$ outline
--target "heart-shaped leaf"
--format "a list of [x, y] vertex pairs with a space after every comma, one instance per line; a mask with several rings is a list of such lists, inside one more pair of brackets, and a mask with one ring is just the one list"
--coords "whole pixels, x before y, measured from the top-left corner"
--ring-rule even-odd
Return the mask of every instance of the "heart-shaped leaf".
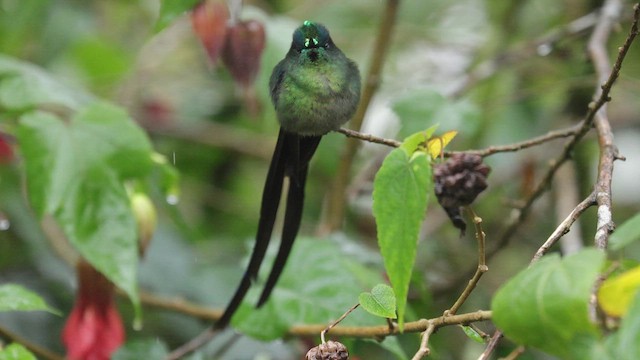
[[393, 290], [390, 286], [383, 284], [378, 284], [370, 292], [364, 292], [359, 295], [359, 300], [360, 304], [365, 310], [374, 315], [382, 317], [396, 319], [396, 299]]

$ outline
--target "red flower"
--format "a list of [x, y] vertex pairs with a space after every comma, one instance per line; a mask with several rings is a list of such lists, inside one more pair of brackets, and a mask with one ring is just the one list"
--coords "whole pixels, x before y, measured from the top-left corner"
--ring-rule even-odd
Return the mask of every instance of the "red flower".
[[67, 359], [72, 360], [109, 360], [111, 355], [124, 341], [124, 329], [122, 321], [115, 306], [114, 295], [114, 285], [103, 275], [94, 268], [88, 262], [81, 260], [77, 266], [77, 275], [79, 287], [74, 307], [63, 330], [62, 338], [67, 350]]
[[12, 144], [12, 139], [7, 135], [1, 132], [0, 133], [0, 164], [7, 164], [13, 161], [14, 155]]
[[220, 0], [205, 0], [194, 7], [191, 13], [191, 18], [192, 26], [196, 34], [205, 48], [212, 64], [216, 62], [224, 45], [227, 32], [227, 21], [229, 18], [229, 13], [225, 2]]

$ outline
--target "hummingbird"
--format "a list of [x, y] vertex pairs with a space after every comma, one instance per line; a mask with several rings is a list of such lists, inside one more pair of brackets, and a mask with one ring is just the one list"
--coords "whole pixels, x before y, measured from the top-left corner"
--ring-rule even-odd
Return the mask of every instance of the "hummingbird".
[[248, 266], [236, 291], [221, 317], [216, 323], [217, 329], [226, 327], [257, 276], [271, 238], [283, 188], [284, 178], [289, 178], [285, 213], [280, 245], [270, 273], [257, 303], [258, 308], [267, 301], [283, 270], [299, 230], [302, 216], [306, 183], [309, 164], [323, 136], [332, 131], [337, 130], [353, 116], [359, 103], [361, 83], [358, 67], [334, 43], [326, 27], [321, 24], [307, 20], [294, 31], [291, 46], [285, 57], [274, 68], [269, 81], [270, 95], [280, 126], [278, 138], [268, 171], [263, 192], [256, 240]]

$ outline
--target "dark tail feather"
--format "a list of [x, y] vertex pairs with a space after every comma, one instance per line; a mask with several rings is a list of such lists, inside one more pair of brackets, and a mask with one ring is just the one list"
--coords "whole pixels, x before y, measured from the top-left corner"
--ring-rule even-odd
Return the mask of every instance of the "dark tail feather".
[[292, 141], [287, 144], [292, 146], [287, 154], [296, 154], [297, 149], [299, 157], [287, 158], [291, 161], [288, 165], [287, 171], [290, 178], [286, 209], [281, 242], [274, 264], [268, 278], [261, 295], [257, 304], [258, 307], [262, 306], [268, 299], [278, 280], [285, 266], [300, 226], [303, 210], [305, 186], [308, 170], [309, 163], [319, 144], [321, 137], [302, 137], [291, 134]]
[[224, 328], [230, 323], [231, 319], [241, 303], [249, 289], [252, 281], [256, 279], [260, 266], [264, 258], [272, 233], [282, 192], [283, 183], [286, 166], [287, 155], [285, 153], [290, 135], [281, 130], [280, 131], [277, 142], [264, 186], [259, 223], [255, 244], [249, 264], [237, 289], [233, 297], [227, 306], [222, 316], [216, 323], [216, 328]]

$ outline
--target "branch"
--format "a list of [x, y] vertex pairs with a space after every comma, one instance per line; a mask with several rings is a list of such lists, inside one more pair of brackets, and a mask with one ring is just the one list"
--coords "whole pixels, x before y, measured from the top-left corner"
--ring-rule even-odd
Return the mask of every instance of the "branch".
[[[395, 23], [400, 0], [387, 0], [373, 52], [371, 57], [372, 61], [366, 77], [359, 106], [351, 122], [351, 128], [357, 131], [360, 130], [367, 110], [373, 96], [379, 87], [381, 74]], [[345, 208], [345, 194], [353, 162], [360, 143], [350, 138], [346, 143], [328, 200], [324, 220], [320, 227], [320, 233], [332, 232], [340, 228], [344, 218]]]
[[564, 235], [569, 232], [572, 225], [588, 208], [596, 204], [596, 198], [595, 193], [591, 193], [590, 195], [574, 208], [568, 216], [560, 224], [543, 244], [536, 252], [531, 262], [533, 263], [539, 260], [542, 256], [546, 254], [551, 247]]
[[[481, 310], [474, 312], [449, 316], [441, 316], [434, 318], [405, 323], [404, 329], [403, 333], [416, 333], [426, 331], [430, 324], [432, 323], [436, 330], [441, 327], [452, 325], [461, 325], [476, 322], [490, 320], [492, 312], [490, 311]], [[331, 329], [332, 336], [344, 336], [362, 338], [378, 338], [393, 335], [400, 335], [400, 330], [396, 327], [391, 328], [387, 325], [382, 325], [378, 326], [359, 327], [355, 326], [337, 326]], [[288, 334], [294, 336], [305, 336], [314, 335], [326, 328], [326, 325], [301, 325], [290, 328]]]
[[[529, 139], [523, 141], [505, 145], [492, 146], [482, 149], [459, 151], [445, 151], [443, 156], [448, 157], [457, 153], [463, 153], [476, 154], [485, 157], [499, 153], [510, 152], [516, 152], [528, 148], [544, 144], [552, 140], [574, 136], [581, 130], [581, 123], [567, 128], [551, 131], [546, 134]], [[384, 138], [369, 134], [361, 133], [357, 131], [344, 128], [342, 128], [337, 131], [348, 137], [358, 139], [364, 141], [385, 145], [391, 147], [398, 147], [403, 143], [393, 139]]]
[[489, 270], [486, 264], [485, 253], [485, 234], [482, 228], [482, 218], [476, 215], [474, 211], [469, 207], [467, 207], [469, 214], [472, 218], [475, 226], [476, 236], [478, 244], [478, 265], [475, 273], [461, 294], [452, 307], [445, 312], [445, 316], [454, 315], [467, 299], [476, 286], [483, 274]]
[[[570, 158], [573, 151], [582, 138], [588, 133], [593, 126], [598, 112], [610, 99], [609, 94], [612, 87], [619, 74], [623, 61], [630, 46], [638, 31], [637, 26], [637, 19], [638, 7], [636, 6], [636, 14], [629, 34], [623, 45], [620, 49], [616, 62], [605, 83], [595, 91], [594, 101], [590, 103], [586, 114], [584, 118], [579, 124], [579, 130], [565, 144], [562, 153], [550, 162], [550, 166], [530, 195], [524, 200], [523, 205], [520, 209], [515, 209], [510, 219], [503, 235], [494, 248], [489, 251], [489, 255], [493, 255], [500, 249], [506, 245], [519, 227], [527, 217], [533, 203], [550, 187], [551, 181], [562, 164]], [[606, 24], [612, 23], [609, 18], [610, 14], [603, 11], [603, 16], [600, 18], [607, 18]], [[603, 220], [607, 220], [605, 211], [603, 211]], [[619, 0], [609, 0], [608, 2], [616, 2]], [[601, 26], [599, 24], [594, 32]], [[611, 195], [609, 190], [607, 195]]]
[[0, 335], [9, 339], [13, 342], [20, 344], [36, 355], [40, 358], [47, 360], [64, 360], [64, 357], [53, 352], [24, 338], [17, 334], [1, 326], [0, 327]]
[[[638, 23], [640, 11], [640, 2], [634, 6], [634, 16], [630, 32], [619, 52], [618, 57], [611, 71], [606, 48], [606, 43], [612, 28], [616, 22], [622, 8], [621, 0], [609, 0], [604, 4], [601, 20], [596, 27], [588, 43], [588, 51], [595, 68], [599, 83], [604, 82], [601, 88], [596, 90], [596, 95], [600, 92], [600, 99], [604, 99], [601, 108], [596, 111], [594, 120], [600, 149], [600, 155], [595, 193], [598, 207], [597, 216], [597, 228], [595, 236], [595, 243], [597, 247], [603, 249], [607, 247], [609, 236], [615, 229], [615, 225], [612, 219], [611, 186], [614, 161], [619, 158], [617, 148], [613, 143], [613, 137], [604, 102], [611, 100], [608, 95], [614, 82], [617, 78], [621, 68], [623, 60], [634, 39], [638, 34]], [[607, 78], [609, 71], [611, 75]]]
[[430, 350], [428, 346], [428, 341], [431, 335], [435, 330], [435, 325], [434, 327], [433, 323], [429, 323], [429, 325], [425, 331], [421, 334], [421, 344], [419, 349], [416, 353], [412, 358], [412, 360], [419, 360], [426, 356], [430, 355]]

